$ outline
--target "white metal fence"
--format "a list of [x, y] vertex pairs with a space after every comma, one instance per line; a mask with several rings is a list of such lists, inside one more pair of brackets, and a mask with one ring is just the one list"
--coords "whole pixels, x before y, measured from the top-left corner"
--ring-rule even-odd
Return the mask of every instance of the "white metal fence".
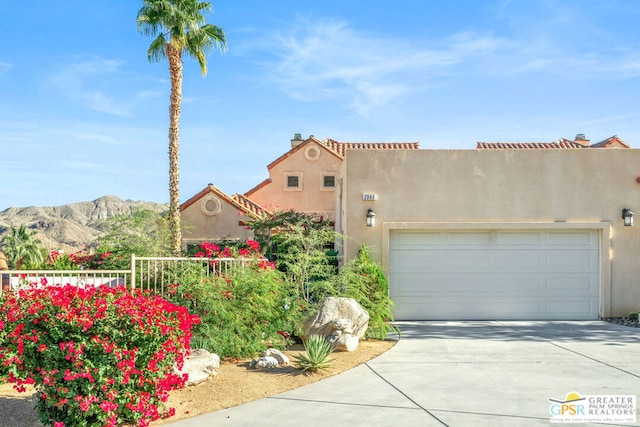
[[224, 275], [234, 268], [243, 267], [256, 260], [240, 258], [221, 258], [217, 259], [199, 258], [164, 257], [138, 257], [131, 255], [130, 269], [124, 270], [4, 270], [0, 271], [2, 279], [1, 293], [26, 287], [33, 283], [44, 286], [51, 285], [96, 286], [105, 285], [113, 287], [120, 286], [150, 290], [156, 293], [164, 293], [169, 285], [176, 283], [178, 277], [189, 268], [193, 268], [198, 274], [209, 275]]

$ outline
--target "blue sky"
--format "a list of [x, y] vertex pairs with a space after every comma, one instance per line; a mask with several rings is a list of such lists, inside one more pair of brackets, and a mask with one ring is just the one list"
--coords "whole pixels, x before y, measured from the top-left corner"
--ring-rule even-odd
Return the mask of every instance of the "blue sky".
[[[185, 59], [181, 138], [181, 201], [185, 201], [211, 182], [229, 194], [245, 192], [268, 176], [266, 165], [288, 150], [294, 133], [351, 142], [418, 141], [422, 148], [474, 149], [477, 141], [550, 141], [583, 133], [594, 143], [616, 134], [634, 147], [640, 147], [640, 39], [636, 24], [640, 19], [640, 1], [515, 0], [509, 1], [399, 0], [395, 2], [368, 0], [324, 0], [320, 2], [273, 0], [213, 1], [214, 12], [207, 20], [225, 29], [229, 51], [208, 56], [209, 74], [203, 79], [195, 60]], [[0, 187], [0, 207], [54, 206], [114, 195], [124, 199], [168, 202], [167, 143], [169, 82], [167, 63], [149, 63], [146, 53], [151, 40], [138, 32], [134, 21], [142, 2], [130, 0], [98, 0], [30, 1], [0, 0]]]

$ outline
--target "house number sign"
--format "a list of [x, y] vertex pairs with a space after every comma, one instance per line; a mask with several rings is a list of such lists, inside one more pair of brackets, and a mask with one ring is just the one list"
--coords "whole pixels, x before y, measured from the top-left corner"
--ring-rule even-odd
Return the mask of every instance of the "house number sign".
[[376, 195], [377, 194], [367, 193], [363, 193], [362, 196], [362, 200], [365, 201], [373, 201], [377, 200]]

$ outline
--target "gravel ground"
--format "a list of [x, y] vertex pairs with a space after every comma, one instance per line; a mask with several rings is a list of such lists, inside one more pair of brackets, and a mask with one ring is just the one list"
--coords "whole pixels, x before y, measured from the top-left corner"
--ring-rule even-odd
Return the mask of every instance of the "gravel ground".
[[640, 328], [640, 321], [635, 319], [630, 319], [626, 317], [616, 317], [614, 318], [607, 318], [602, 320], [604, 320], [614, 324], [622, 325], [630, 327], [633, 327]]

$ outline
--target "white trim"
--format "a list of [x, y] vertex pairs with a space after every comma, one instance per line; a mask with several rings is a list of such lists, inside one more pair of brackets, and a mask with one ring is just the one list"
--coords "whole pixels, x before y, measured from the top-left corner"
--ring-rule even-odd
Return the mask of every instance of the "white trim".
[[[201, 209], [204, 214], [208, 216], [213, 216], [219, 214], [222, 208], [222, 204], [219, 198], [213, 195], [208, 195], [203, 198], [201, 202]], [[214, 208], [209, 210], [208, 206], [208, 202], [214, 202]]]
[[[337, 187], [338, 173], [339, 172], [327, 171], [328, 172], [323, 171], [321, 174], [320, 191], [335, 191]], [[324, 182], [325, 177], [330, 177], [328, 176], [333, 176], [334, 178], [334, 186], [330, 187], [325, 187]]]
[[[303, 189], [303, 172], [299, 171], [287, 171], [289, 172], [284, 172], [285, 177], [284, 182], [284, 191], [302, 191]], [[297, 177], [298, 179], [298, 187], [289, 187], [288, 184], [289, 177]]]
[[[321, 154], [321, 149], [315, 144], [310, 144], [309, 146], [305, 148], [304, 153], [305, 158], [309, 161], [313, 161], [312, 162], [316, 161], [320, 158]], [[317, 151], [316, 152], [315, 156], [309, 153], [313, 150]]]

